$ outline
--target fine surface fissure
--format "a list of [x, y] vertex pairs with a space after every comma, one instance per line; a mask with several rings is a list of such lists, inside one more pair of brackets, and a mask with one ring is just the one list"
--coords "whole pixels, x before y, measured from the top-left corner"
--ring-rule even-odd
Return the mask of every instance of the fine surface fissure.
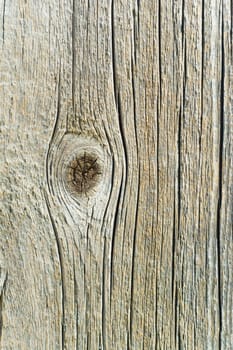
[[102, 269], [103, 273], [102, 280], [102, 342], [101, 340], [103, 350], [107, 350], [106, 345], [106, 305], [106, 299], [105, 301], [106, 295], [106, 266], [107, 262], [106, 249], [106, 237], [104, 237], [103, 257], [103, 262]]
[[120, 202], [122, 190], [123, 182], [123, 178], [121, 178], [121, 181], [118, 194], [117, 196], [117, 200], [114, 218], [112, 231], [111, 250], [111, 256], [110, 271], [111, 275], [110, 280], [110, 299], [112, 295], [114, 276], [114, 256], [115, 250], [114, 252], [115, 245], [116, 233], [119, 219], [119, 215], [120, 209], [119, 211], [120, 206]]
[[75, 45], [76, 29], [76, 22], [75, 24], [76, 16], [76, 6], [75, 1], [77, 0], [73, 0], [72, 17], [72, 105], [74, 117], [76, 115], [75, 96], [75, 78], [76, 60], [76, 49]]
[[61, 94], [60, 82], [61, 78], [61, 65], [59, 68], [58, 82], [57, 87], [57, 95], [56, 108], [56, 112], [54, 124], [51, 137], [50, 138], [48, 148], [46, 155], [46, 164], [45, 162], [46, 170], [45, 168], [46, 174], [46, 178], [48, 186], [50, 190], [54, 194], [53, 190], [53, 186], [51, 184], [50, 176], [52, 172], [51, 166], [52, 168], [52, 162], [49, 162], [49, 157], [52, 145], [53, 145], [55, 136], [58, 130], [58, 125], [60, 118], [60, 112], [61, 98], [60, 94]]
[[79, 313], [78, 296], [78, 289], [77, 280], [75, 264], [74, 254], [73, 256], [73, 267], [74, 285], [74, 303], [76, 307], [75, 312], [75, 317], [76, 335], [76, 341], [75, 346], [76, 350], [79, 350], [79, 333], [78, 329], [79, 323], [79, 316], [78, 318]]
[[224, 49], [224, 19], [223, 15], [224, 11], [222, 6], [222, 36], [221, 38], [222, 42], [221, 73], [221, 79], [220, 106], [220, 110], [219, 133], [219, 173], [218, 196], [217, 219], [217, 257], [218, 279], [218, 293], [219, 315], [219, 350], [221, 350], [221, 346], [222, 344], [221, 340], [222, 332], [222, 293], [221, 289], [222, 287], [221, 283], [222, 279], [221, 274], [221, 219], [222, 197], [222, 176], [223, 160], [222, 162], [223, 154], [224, 132], [224, 84], [225, 80]]
[[2, 22], [2, 38], [3, 44], [4, 46], [5, 38], [5, 14], [6, 4], [6, 0], [3, 0], [3, 7]]
[[136, 203], [136, 210], [135, 215], [134, 230], [132, 246], [132, 258], [131, 277], [131, 285], [130, 304], [130, 337], [131, 345], [132, 347], [133, 339], [133, 309], [134, 303], [133, 305], [134, 291], [135, 271], [135, 264], [136, 248], [137, 228], [138, 219], [139, 207], [140, 187], [140, 170], [139, 168], [138, 179], [138, 185]]
[[45, 202], [46, 204], [49, 217], [53, 230], [56, 243], [59, 261], [60, 270], [61, 278], [61, 303], [62, 307], [61, 326], [61, 341], [62, 349], [64, 349], [65, 343], [65, 281], [63, 257], [62, 248], [61, 246], [59, 236], [56, 227], [53, 217], [51, 213], [49, 202], [46, 193], [44, 193]]
[[204, 0], [202, 0], [202, 11], [201, 38], [202, 47], [201, 50], [201, 85], [200, 89], [201, 93], [200, 110], [200, 128], [199, 141], [200, 153], [201, 155], [202, 145], [201, 140], [202, 136], [203, 114], [203, 108], [204, 88], [204, 73], [205, 53], [205, 13]]
[[117, 86], [116, 67], [116, 62], [115, 43], [115, 34], [114, 15], [114, 0], [112, 0], [111, 5], [111, 40], [112, 58], [112, 62], [113, 86], [114, 95], [115, 105], [117, 109]]
[[0, 346], [1, 344], [2, 335], [3, 323], [3, 319], [2, 315], [3, 307], [3, 299], [6, 285], [7, 279], [7, 272], [5, 272], [0, 266], [0, 277], [1, 283], [0, 288]]

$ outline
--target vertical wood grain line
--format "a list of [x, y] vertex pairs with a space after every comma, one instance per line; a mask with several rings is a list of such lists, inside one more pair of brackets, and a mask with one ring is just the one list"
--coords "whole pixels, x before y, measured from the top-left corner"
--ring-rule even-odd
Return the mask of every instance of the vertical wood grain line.
[[65, 283], [64, 276], [65, 278], [64, 271], [64, 266], [62, 250], [60, 243], [58, 232], [53, 218], [51, 213], [48, 199], [46, 193], [44, 193], [45, 202], [46, 204], [50, 220], [53, 230], [55, 238], [57, 249], [58, 254], [59, 262], [61, 277], [61, 302], [62, 308], [61, 323], [60, 328], [61, 326], [61, 341], [62, 349], [64, 349], [65, 339]]
[[3, 323], [3, 319], [2, 315], [3, 309], [3, 299], [6, 285], [7, 279], [7, 272], [5, 272], [1, 267], [0, 270], [0, 276], [1, 282], [0, 289], [1, 287], [0, 294], [0, 346], [1, 344], [2, 337]]
[[3, 0], [3, 6], [2, 21], [2, 38], [3, 44], [4, 46], [5, 38], [5, 14], [6, 4], [6, 0]]
[[75, 93], [76, 92], [75, 83], [75, 78], [76, 60], [76, 49], [75, 45], [76, 29], [76, 21], [75, 23], [76, 17], [76, 0], [73, 0], [72, 9], [72, 49], [72, 105], [74, 117], [76, 114]]
[[224, 133], [224, 105], [225, 101], [224, 97], [225, 75], [225, 65], [224, 58], [225, 54], [224, 41], [224, 12], [223, 3], [222, 1], [221, 34], [221, 74], [220, 97], [220, 106], [219, 129], [219, 174], [218, 195], [217, 218], [217, 258], [218, 280], [218, 293], [219, 315], [219, 350], [221, 350], [222, 346], [222, 338], [221, 340], [222, 334], [222, 282], [221, 259], [221, 220], [222, 198], [222, 182], [223, 160], [223, 155]]

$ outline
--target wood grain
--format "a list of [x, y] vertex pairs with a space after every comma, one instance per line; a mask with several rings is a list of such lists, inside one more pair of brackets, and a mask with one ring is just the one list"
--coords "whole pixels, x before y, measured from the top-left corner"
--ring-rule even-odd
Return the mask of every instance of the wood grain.
[[[0, 349], [76, 349], [105, 350], [142, 349], [232, 350], [233, 344], [233, 307], [232, 172], [233, 168], [232, 67], [232, 5], [230, 0], [213, 0], [188, 2], [181, 0], [171, 1], [69, 0], [17, 1], [0, 0], [0, 48], [1, 177], [0, 306]], [[84, 178], [86, 186], [75, 184], [70, 166], [77, 167], [80, 157], [86, 163], [86, 157], [96, 158], [97, 182], [88, 165], [80, 167], [77, 179]]]

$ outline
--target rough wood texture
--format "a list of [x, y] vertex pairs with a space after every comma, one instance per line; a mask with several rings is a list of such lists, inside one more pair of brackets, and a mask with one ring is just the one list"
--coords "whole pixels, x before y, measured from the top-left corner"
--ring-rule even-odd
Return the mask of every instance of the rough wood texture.
[[230, 0], [164, 1], [150, 1], [26, 0], [0, 0], [0, 86], [1, 144], [0, 331], [2, 350], [31, 349], [98, 349], [231, 350], [233, 346], [233, 304], [232, 175], [233, 171], [232, 64], [232, 4]]

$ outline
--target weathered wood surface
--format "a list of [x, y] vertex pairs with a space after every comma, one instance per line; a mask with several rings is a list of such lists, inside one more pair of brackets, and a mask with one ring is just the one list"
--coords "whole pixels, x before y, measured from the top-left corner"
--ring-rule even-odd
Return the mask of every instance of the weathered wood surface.
[[[1, 349], [100, 349], [229, 350], [233, 349], [232, 295], [233, 291], [232, 196], [232, 26], [231, 0], [183, 1], [150, 1], [25, 0], [0, 0], [0, 96], [1, 126], [1, 182], [0, 301]], [[97, 183], [89, 192], [86, 182], [76, 191], [67, 173], [70, 160], [90, 155], [96, 158], [100, 172]]]

